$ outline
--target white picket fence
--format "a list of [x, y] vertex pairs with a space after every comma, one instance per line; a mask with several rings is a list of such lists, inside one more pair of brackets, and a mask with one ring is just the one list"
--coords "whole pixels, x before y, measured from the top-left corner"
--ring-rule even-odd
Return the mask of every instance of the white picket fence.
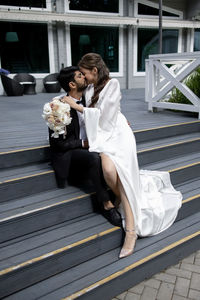
[[[154, 111], [158, 108], [171, 109], [194, 112], [198, 112], [198, 117], [200, 120], [200, 98], [195, 95], [184, 83], [184, 79], [188, 77], [200, 64], [200, 52], [196, 52], [192, 53], [179, 53], [156, 55], [150, 55], [148, 60], [146, 58], [146, 71], [145, 94], [145, 99], [148, 103], [148, 111]], [[167, 102], [171, 92], [174, 87], [180, 90], [182, 94], [188, 98], [192, 104], [187, 104], [175, 103]]]

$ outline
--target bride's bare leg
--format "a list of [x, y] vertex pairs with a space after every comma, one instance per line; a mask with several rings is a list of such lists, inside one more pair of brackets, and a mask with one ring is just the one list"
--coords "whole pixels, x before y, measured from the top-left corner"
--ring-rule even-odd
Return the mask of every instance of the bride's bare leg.
[[[104, 178], [107, 184], [118, 198], [120, 197], [120, 193], [118, 187], [118, 175], [114, 164], [110, 158], [106, 155], [103, 153], [100, 154], [101, 157], [102, 167]], [[104, 203], [104, 208], [107, 209], [114, 207], [111, 201]]]
[[137, 237], [137, 236], [134, 229], [135, 227], [134, 221], [134, 217], [130, 205], [123, 187], [118, 175], [114, 164], [110, 158], [106, 155], [105, 154], [101, 154], [102, 163], [102, 167], [105, 180], [108, 185], [112, 190], [115, 194], [115, 195], [121, 199], [125, 214], [126, 225], [126, 229], [125, 230], [126, 234], [124, 242], [122, 249], [120, 253], [120, 258], [122, 258], [129, 255], [133, 253], [134, 248]]
[[118, 179], [118, 186], [120, 193], [122, 204], [124, 209], [126, 225], [125, 234], [125, 238], [123, 246], [121, 250], [120, 255], [119, 257], [122, 258], [132, 254], [135, 246], [136, 238], [137, 240], [137, 235], [135, 231], [135, 225], [134, 218], [130, 204], [128, 200], [125, 192], [121, 182], [119, 178]]
[[102, 166], [104, 178], [109, 187], [110, 187], [115, 194], [117, 196], [121, 195], [120, 194], [118, 186], [118, 175], [114, 164], [112, 161], [106, 154], [102, 153], [99, 155], [101, 156]]

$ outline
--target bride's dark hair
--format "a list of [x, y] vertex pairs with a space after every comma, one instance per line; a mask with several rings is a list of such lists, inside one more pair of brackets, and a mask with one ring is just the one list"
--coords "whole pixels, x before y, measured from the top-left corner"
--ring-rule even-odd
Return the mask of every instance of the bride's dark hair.
[[80, 67], [82, 67], [86, 69], [91, 70], [95, 67], [97, 68], [98, 72], [98, 77], [97, 82], [94, 86], [94, 94], [91, 99], [91, 103], [90, 106], [93, 107], [98, 100], [99, 98], [99, 94], [109, 79], [109, 70], [100, 55], [95, 53], [87, 53], [89, 54], [85, 54], [81, 59], [78, 65]]

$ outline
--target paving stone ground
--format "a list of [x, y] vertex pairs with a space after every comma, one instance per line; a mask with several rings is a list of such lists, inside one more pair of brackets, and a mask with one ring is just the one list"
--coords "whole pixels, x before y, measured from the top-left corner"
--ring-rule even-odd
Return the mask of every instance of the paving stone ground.
[[187, 300], [200, 300], [200, 250], [182, 260], [177, 264], [172, 266], [153, 276], [149, 279], [144, 281], [112, 299], [113, 300]]

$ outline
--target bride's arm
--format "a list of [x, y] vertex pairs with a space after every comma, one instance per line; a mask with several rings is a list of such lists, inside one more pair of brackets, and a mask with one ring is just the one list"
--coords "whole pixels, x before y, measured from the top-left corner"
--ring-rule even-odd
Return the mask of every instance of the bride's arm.
[[99, 125], [103, 130], [107, 131], [111, 130], [115, 127], [118, 113], [120, 109], [120, 101], [121, 97], [120, 86], [118, 80], [114, 79], [112, 79], [109, 84], [107, 84], [104, 89], [102, 94], [101, 92], [101, 96], [99, 99], [99, 108], [100, 112]]
[[84, 116], [85, 123], [87, 135], [89, 142], [90, 147], [90, 151], [98, 152], [102, 152], [102, 147], [105, 143], [112, 135], [113, 130], [116, 126], [117, 116], [120, 109], [120, 102], [121, 96], [119, 83], [117, 80], [113, 79], [104, 89], [101, 94], [97, 103], [97, 107], [89, 108], [85, 107], [83, 112]]
[[80, 112], [83, 113], [83, 106], [76, 103], [72, 98], [68, 96], [64, 96], [62, 99], [62, 102], [67, 103], [69, 104], [71, 108], [75, 109], [75, 110]]

